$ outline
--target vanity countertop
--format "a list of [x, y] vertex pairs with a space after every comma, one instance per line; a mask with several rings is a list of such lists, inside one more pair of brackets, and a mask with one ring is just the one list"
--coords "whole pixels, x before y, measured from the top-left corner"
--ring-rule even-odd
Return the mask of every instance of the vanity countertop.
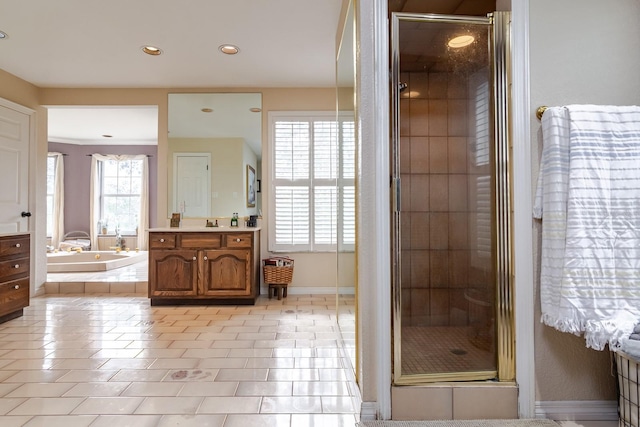
[[174, 227], [162, 227], [152, 228], [147, 231], [151, 232], [249, 232], [260, 231], [262, 227], [247, 227], [243, 226], [233, 227], [225, 225], [215, 227], [194, 226]]

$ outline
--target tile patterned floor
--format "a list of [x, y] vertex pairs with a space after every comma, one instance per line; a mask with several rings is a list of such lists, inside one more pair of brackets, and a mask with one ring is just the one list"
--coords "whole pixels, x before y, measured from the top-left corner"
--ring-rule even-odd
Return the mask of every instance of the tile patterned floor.
[[94, 295], [49, 294], [33, 298], [23, 317], [0, 325], [0, 426], [11, 426], [217, 426], [221, 427], [282, 426], [354, 426], [357, 421], [358, 393], [346, 353], [341, 346], [335, 318], [335, 299], [331, 296], [292, 295], [281, 301], [261, 297], [255, 306], [151, 307], [147, 298], [139, 295]]

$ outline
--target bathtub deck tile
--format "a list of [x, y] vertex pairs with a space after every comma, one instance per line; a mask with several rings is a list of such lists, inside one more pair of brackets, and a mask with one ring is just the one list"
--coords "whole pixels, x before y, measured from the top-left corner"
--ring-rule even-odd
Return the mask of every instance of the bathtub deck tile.
[[146, 260], [141, 262], [109, 271], [97, 272], [67, 273], [47, 273], [47, 282], [54, 283], [85, 282], [89, 282], [93, 283], [100, 282], [134, 282], [132, 283], [142, 282], [146, 283], [148, 279], [148, 263]]
[[55, 282], [46, 282], [44, 286], [45, 288], [45, 293], [48, 294], [58, 294], [59, 292], [59, 283]]
[[59, 293], [64, 294], [70, 294], [85, 293], [85, 283], [83, 282], [71, 282], [67, 283], [64, 283], [60, 285], [59, 289]]
[[109, 293], [110, 291], [110, 284], [107, 282], [85, 282], [85, 293]]
[[135, 282], [112, 282], [114, 283], [110, 283], [110, 292], [113, 293], [135, 293]]
[[146, 260], [135, 264], [108, 271], [100, 272], [49, 273], [47, 275], [47, 281], [44, 286], [44, 290], [46, 294], [86, 294], [99, 295], [103, 294], [107, 295], [112, 294], [137, 294], [146, 295], [148, 287], [147, 277], [148, 275], [148, 264]]

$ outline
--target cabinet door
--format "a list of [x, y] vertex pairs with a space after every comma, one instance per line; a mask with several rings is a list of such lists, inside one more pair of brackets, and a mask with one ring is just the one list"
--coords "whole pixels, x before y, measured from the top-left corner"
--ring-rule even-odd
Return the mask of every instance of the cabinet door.
[[197, 251], [193, 250], [158, 250], [149, 252], [149, 297], [159, 297], [196, 296], [197, 292], [198, 268]]
[[210, 296], [251, 296], [251, 250], [226, 250], [210, 250], [204, 251], [204, 261], [203, 265], [205, 281], [204, 279], [202, 294]]

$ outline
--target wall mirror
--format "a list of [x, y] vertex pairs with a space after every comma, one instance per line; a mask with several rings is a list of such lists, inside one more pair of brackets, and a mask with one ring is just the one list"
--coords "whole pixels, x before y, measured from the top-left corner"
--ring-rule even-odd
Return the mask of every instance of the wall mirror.
[[[337, 261], [337, 318], [345, 349], [351, 363], [352, 368], [356, 371], [355, 348], [355, 315], [354, 311], [355, 301], [354, 293], [356, 284], [354, 247], [355, 243], [355, 158], [341, 159], [340, 176], [337, 182], [340, 194], [346, 196], [340, 199], [341, 206], [339, 208], [343, 226], [338, 228], [338, 239], [342, 244], [338, 244]], [[343, 130], [339, 134], [339, 142], [341, 149], [350, 148], [355, 151], [356, 134], [355, 119], [355, 33], [354, 2], [350, 1], [345, 12], [344, 23], [336, 59], [337, 113]], [[353, 198], [349, 200], [346, 194], [352, 194]], [[353, 223], [353, 227], [344, 226]]]
[[260, 179], [262, 149], [262, 93], [170, 93], [168, 97], [168, 143], [167, 162], [168, 216], [176, 212], [182, 213], [185, 218], [231, 217], [234, 212], [242, 216], [256, 214], [260, 208], [260, 196], [258, 193], [254, 203], [247, 203], [246, 189], [251, 187], [247, 182], [247, 165], [255, 171], [256, 178]]

